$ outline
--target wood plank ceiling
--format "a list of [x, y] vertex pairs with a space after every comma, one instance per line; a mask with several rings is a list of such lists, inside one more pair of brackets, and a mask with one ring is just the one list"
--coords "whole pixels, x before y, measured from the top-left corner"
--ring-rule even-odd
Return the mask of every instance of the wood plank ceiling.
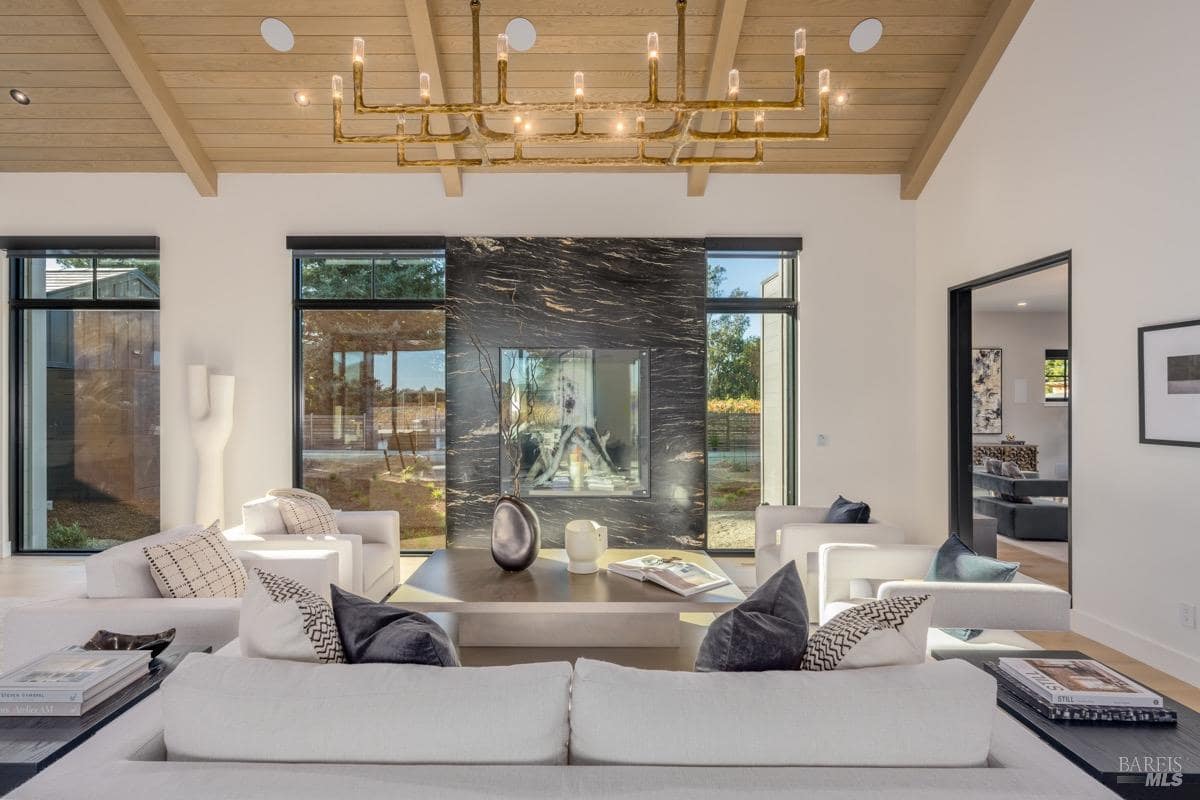
[[[411, 0], [111, 0], [110, 5], [123, 14], [203, 150], [218, 172], [387, 172], [396, 170], [394, 146], [334, 145], [327, 88], [333, 72], [349, 77], [351, 37], [366, 37], [368, 101], [416, 98], [419, 53], [407, 13]], [[997, 26], [985, 24], [994, 0], [740, 0], [745, 14], [722, 14], [724, 0], [690, 0], [688, 14], [688, 96], [696, 100], [721, 83], [708, 73], [729, 55], [713, 52], [722, 18], [741, 21], [732, 63], [741, 71], [742, 98], [784, 98], [791, 95], [791, 31], [808, 27], [809, 90], [815, 95], [816, 73], [823, 66], [833, 71], [834, 94], [846, 93], [846, 105], [834, 107], [829, 142], [769, 143], [762, 167], [714, 168], [787, 173], [903, 173], [950, 87], [969, 56], [977, 33], [990, 35]], [[0, 0], [0, 171], [181, 171], [181, 162], [76, 0]], [[513, 16], [533, 20], [539, 36], [532, 50], [511, 55], [510, 94], [514, 100], [569, 99], [572, 71], [585, 70], [589, 99], [638, 98], [645, 92], [645, 33], [656, 30], [662, 38], [664, 95], [675, 92], [675, 11], [671, 0], [483, 0], [484, 97], [494, 93], [494, 39]], [[469, 101], [471, 80], [470, 19], [467, 0], [421, 0], [427, 4], [447, 100]], [[259, 35], [259, 23], [268, 15], [282, 18], [295, 32], [295, 47], [289, 54], [272, 51]], [[868, 53], [853, 53], [847, 37], [858, 22], [873, 15], [884, 23], [884, 38]], [[346, 123], [349, 133], [388, 132], [393, 120], [361, 117]], [[816, 107], [801, 116], [768, 120], [768, 128], [814, 128]], [[34, 102], [24, 107], [6, 98], [11, 87], [27, 92]], [[311, 93], [313, 104], [301, 109], [292, 98], [297, 90]]]

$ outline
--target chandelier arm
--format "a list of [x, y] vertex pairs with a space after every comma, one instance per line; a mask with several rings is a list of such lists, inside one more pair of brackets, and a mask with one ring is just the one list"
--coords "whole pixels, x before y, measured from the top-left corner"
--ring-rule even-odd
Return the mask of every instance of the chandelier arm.
[[684, 102], [686, 98], [686, 18], [687, 0], [677, 0], [677, 53], [676, 86], [677, 90], [676, 97], [679, 102]]

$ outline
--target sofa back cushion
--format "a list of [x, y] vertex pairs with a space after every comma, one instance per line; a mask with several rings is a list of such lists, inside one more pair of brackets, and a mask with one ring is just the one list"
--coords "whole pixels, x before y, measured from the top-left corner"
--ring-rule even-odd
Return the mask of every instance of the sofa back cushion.
[[253, 535], [286, 534], [287, 530], [279, 506], [279, 498], [271, 496], [265, 496], [243, 504], [242, 511], [244, 532]]
[[124, 543], [88, 557], [84, 562], [86, 579], [87, 596], [91, 598], [109, 598], [162, 597], [161, 593], [154, 579], [143, 548], [170, 543], [201, 531], [203, 526], [193, 524], [180, 526], [150, 536]]
[[315, 664], [190, 654], [163, 684], [164, 739], [170, 760], [401, 764], [566, 764], [571, 664], [561, 662], [478, 668], [448, 668], [406, 664]]
[[690, 673], [634, 669], [581, 658], [577, 663], [572, 690], [570, 758], [572, 764], [726, 766], [969, 767], [984, 765], [988, 756], [996, 698], [996, 681], [984, 671], [956, 659], [917, 665], [819, 673], [792, 671], [753, 673]]

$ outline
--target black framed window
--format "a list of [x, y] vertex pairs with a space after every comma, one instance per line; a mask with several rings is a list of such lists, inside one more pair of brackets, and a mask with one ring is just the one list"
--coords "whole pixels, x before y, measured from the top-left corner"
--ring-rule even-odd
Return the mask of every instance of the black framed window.
[[1069, 351], [1062, 349], [1046, 349], [1044, 360], [1044, 403], [1049, 404], [1069, 403], [1070, 369]]
[[160, 431], [159, 263], [156, 238], [150, 237], [88, 240], [6, 240], [10, 293], [10, 432], [11, 528], [15, 553], [91, 552], [157, 532], [160, 519], [159, 447]]
[[336, 508], [351, 510], [395, 510], [400, 514], [401, 549], [422, 553], [445, 546], [445, 243], [438, 239], [318, 239], [295, 237], [288, 239], [293, 252], [295, 292], [295, 413], [294, 484], [324, 496]]
[[707, 549], [711, 551], [752, 551], [754, 547], [754, 509], [761, 504], [791, 504], [795, 502], [796, 449], [795, 445], [797, 268], [800, 239], [752, 239], [744, 240], [712, 239], [706, 241], [708, 269], [706, 309], [708, 326], [706, 449], [707, 514]]

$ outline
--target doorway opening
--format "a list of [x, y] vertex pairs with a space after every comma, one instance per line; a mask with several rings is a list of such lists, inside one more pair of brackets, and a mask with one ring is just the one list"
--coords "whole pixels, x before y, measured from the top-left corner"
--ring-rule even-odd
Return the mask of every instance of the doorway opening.
[[1064, 252], [950, 288], [949, 292], [950, 432], [950, 528], [980, 554], [1021, 562], [1023, 573], [1070, 591], [1071, 370], [1071, 257]]

